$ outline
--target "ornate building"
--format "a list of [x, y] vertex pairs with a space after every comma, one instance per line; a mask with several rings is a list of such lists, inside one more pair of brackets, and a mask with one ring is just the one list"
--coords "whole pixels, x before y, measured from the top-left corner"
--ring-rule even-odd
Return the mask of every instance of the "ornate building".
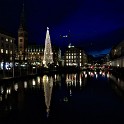
[[43, 59], [44, 53], [44, 51], [43, 46], [39, 45], [30, 45], [29, 47], [28, 45], [27, 56], [28, 56], [27, 59], [28, 63], [32, 65], [35, 65], [42, 66]]
[[49, 28], [47, 27], [46, 37], [45, 42], [44, 56], [43, 63], [45, 67], [48, 67], [48, 65], [53, 63], [53, 56], [52, 49], [50, 36], [49, 32]]

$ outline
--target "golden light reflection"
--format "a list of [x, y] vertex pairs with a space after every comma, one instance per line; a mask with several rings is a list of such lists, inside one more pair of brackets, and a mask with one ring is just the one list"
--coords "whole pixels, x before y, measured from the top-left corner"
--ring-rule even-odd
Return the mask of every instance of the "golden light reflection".
[[82, 84], [82, 74], [80, 74], [80, 88]]
[[47, 117], [49, 116], [50, 108], [51, 99], [53, 84], [53, 78], [51, 77], [46, 76], [48, 75], [44, 75], [43, 78], [44, 92], [45, 98], [45, 102], [47, 109], [46, 107]]
[[37, 81], [39, 85], [40, 83], [40, 77], [37, 77]]

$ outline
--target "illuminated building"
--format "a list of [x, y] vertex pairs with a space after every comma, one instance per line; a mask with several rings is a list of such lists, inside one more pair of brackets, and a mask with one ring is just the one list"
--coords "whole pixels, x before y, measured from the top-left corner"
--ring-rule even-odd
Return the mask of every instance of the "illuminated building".
[[70, 44], [69, 45], [67, 49], [66, 50], [64, 58], [65, 56], [64, 61], [65, 59], [65, 66], [77, 66], [81, 67], [82, 66], [86, 63], [87, 63], [87, 56], [84, 51], [84, 50], [81, 49], [77, 47], [73, 46]]
[[115, 67], [124, 67], [124, 41], [121, 42], [112, 48], [109, 55], [110, 59], [110, 62], [109, 60], [108, 64]]
[[44, 54], [44, 50], [42, 46], [40, 45], [32, 45], [28, 46], [27, 54], [28, 53], [27, 55], [28, 57], [27, 56], [28, 62], [29, 63], [32, 65], [37, 65], [41, 66], [42, 64]]
[[15, 38], [14, 38], [6, 33], [1, 31], [0, 34], [0, 70], [10, 70], [8, 69], [12, 68], [13, 64], [13, 62], [15, 54], [15, 43], [14, 45]]
[[53, 60], [54, 64], [60, 66], [61, 64], [61, 51], [58, 47], [52, 46], [53, 58]]
[[45, 42], [44, 56], [43, 63], [45, 67], [48, 67], [48, 65], [53, 63], [53, 56], [52, 49], [50, 36], [49, 32], [49, 28], [47, 27], [46, 37]]

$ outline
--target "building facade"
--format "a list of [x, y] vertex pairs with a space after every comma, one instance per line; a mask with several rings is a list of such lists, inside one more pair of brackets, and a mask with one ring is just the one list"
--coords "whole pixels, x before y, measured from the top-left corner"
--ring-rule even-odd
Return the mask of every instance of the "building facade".
[[39, 45], [30, 45], [29, 47], [28, 45], [27, 56], [27, 60], [29, 64], [33, 65], [42, 66], [43, 62], [42, 64], [44, 55], [44, 50], [43, 46]]
[[15, 38], [14, 38], [11, 36], [4, 33], [0, 33], [0, 70], [10, 70], [8, 69], [12, 68], [15, 55], [15, 46], [14, 41], [15, 43]]
[[56, 47], [57, 46], [52, 46], [53, 56], [53, 61], [54, 65], [61, 66], [62, 65], [61, 58], [61, 52], [60, 48]]
[[123, 41], [119, 43], [111, 49], [110, 54], [109, 53], [110, 60], [107, 64], [112, 66], [115, 67], [124, 67], [124, 41]]
[[87, 63], [87, 56], [84, 51], [84, 50], [81, 49], [77, 47], [73, 46], [70, 44], [69, 44], [68, 48], [66, 50], [64, 58], [65, 66], [76, 66], [80, 67]]

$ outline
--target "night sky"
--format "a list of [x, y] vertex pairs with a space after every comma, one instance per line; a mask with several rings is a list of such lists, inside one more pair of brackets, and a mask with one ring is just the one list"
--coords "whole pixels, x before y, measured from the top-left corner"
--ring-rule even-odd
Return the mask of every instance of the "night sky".
[[[104, 54], [109, 52], [113, 45], [115, 45], [119, 42], [124, 39], [124, 0], [26, 0], [24, 1], [25, 5], [25, 16], [26, 22], [29, 38], [29, 43], [34, 42], [38, 44], [44, 45], [45, 40], [45, 36], [47, 25], [50, 29], [51, 39], [52, 44], [59, 46], [60, 48], [64, 50], [65, 46], [66, 46], [71, 42], [72, 45], [78, 46], [82, 47], [85, 51], [93, 55], [99, 55]], [[5, 29], [6, 31], [10, 32], [16, 37], [17, 37], [17, 33], [20, 22], [20, 18], [23, 0], [0, 0], [0, 27]], [[71, 38], [66, 38], [62, 36], [64, 36], [69, 34]]]

